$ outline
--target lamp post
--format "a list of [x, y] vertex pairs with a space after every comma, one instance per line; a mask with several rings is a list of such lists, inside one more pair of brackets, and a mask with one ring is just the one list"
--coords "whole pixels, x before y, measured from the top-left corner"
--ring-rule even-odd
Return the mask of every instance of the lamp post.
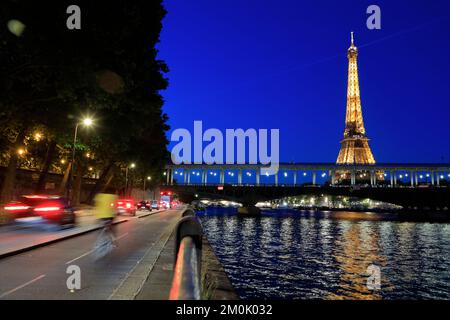
[[145, 200], [146, 184], [147, 179], [149, 181], [151, 180], [151, 176], [147, 176], [147, 177], [148, 178], [144, 179], [143, 186], [143, 200]]
[[92, 125], [93, 124], [93, 120], [89, 118], [86, 118], [81, 121], [83, 122], [78, 122], [75, 127], [73, 143], [72, 152], [72, 158], [70, 171], [70, 175], [68, 193], [68, 198], [70, 199], [72, 195], [73, 183], [74, 172], [75, 162], [75, 147], [77, 139], [78, 128], [80, 124], [86, 127], [88, 127]]
[[129, 168], [135, 168], [135, 163], [131, 163], [130, 165], [126, 167], [126, 181], [125, 192], [125, 196], [128, 196], [128, 172]]

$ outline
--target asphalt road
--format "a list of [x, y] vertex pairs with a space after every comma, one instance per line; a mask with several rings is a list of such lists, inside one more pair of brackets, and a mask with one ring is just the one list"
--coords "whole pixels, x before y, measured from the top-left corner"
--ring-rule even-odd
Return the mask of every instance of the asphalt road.
[[[107, 299], [114, 298], [114, 293], [130, 280], [129, 276], [138, 266], [151, 269], [152, 265], [144, 265], [148, 259], [142, 259], [150, 254], [156, 256], [161, 248], [162, 238], [167, 236], [181, 216], [181, 210], [169, 210], [142, 218], [133, 218], [126, 222], [116, 225], [115, 230], [119, 245], [108, 256], [98, 261], [93, 260], [91, 252], [94, 243], [98, 235], [98, 231], [82, 235], [0, 260], [0, 299]], [[66, 282], [70, 274], [65, 273], [70, 265], [77, 265], [81, 271], [81, 289], [72, 291], [67, 288]], [[141, 281], [135, 277], [134, 281]]]

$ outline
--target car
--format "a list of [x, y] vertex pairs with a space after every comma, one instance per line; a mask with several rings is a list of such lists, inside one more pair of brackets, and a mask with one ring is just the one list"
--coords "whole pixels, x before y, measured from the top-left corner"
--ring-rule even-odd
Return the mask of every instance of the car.
[[181, 203], [177, 200], [173, 200], [171, 203], [171, 208], [177, 208], [180, 204]]
[[125, 214], [135, 216], [136, 214], [136, 205], [133, 199], [119, 199], [116, 202], [116, 206], [118, 216], [119, 215]]
[[159, 203], [159, 207], [162, 209], [168, 209], [170, 207], [168, 203], [164, 201], [160, 201]]
[[159, 210], [160, 209], [159, 202], [156, 200], [151, 200], [151, 208], [157, 210]]
[[137, 204], [137, 210], [147, 210], [152, 211], [152, 209], [150, 201], [143, 200], [138, 203]]
[[46, 224], [61, 229], [67, 227], [75, 227], [76, 217], [74, 210], [69, 204], [68, 200], [60, 196], [48, 195], [22, 195], [17, 201], [13, 201], [4, 206], [4, 210], [10, 215], [11, 220], [17, 223], [34, 224]]

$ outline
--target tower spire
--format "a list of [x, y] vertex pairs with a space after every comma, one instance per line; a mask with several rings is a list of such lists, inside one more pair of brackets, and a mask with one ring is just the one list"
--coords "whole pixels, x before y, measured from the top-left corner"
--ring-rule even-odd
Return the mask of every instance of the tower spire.
[[367, 138], [363, 119], [360, 95], [360, 90], [358, 72], [358, 63], [357, 65], [358, 52], [357, 48], [354, 44], [354, 33], [351, 31], [351, 45], [348, 51], [348, 73], [347, 100], [344, 138], [341, 142], [341, 149], [337, 161], [338, 164], [374, 164], [375, 162], [372, 152], [368, 143], [369, 139]]

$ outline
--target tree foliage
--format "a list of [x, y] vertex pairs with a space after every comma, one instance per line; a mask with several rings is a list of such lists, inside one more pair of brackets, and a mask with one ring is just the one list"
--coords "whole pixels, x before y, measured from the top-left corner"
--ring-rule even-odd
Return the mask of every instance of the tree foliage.
[[[66, 8], [73, 3], [66, 1], [35, 1], [7, 0], [2, 2], [0, 13], [0, 22], [16, 19], [26, 26], [20, 37], [12, 33], [3, 22], [0, 28], [0, 150], [7, 159], [12, 158], [18, 145], [26, 143], [24, 138], [17, 139], [21, 131], [25, 137], [31, 135], [39, 127], [49, 141], [55, 140], [59, 147], [59, 153], [68, 154], [73, 145], [73, 132], [76, 125], [84, 115], [94, 117], [94, 126], [88, 129], [80, 126], [77, 146], [77, 160], [82, 166], [95, 165], [99, 171], [112, 165], [119, 167], [134, 161], [144, 172], [159, 172], [167, 159], [166, 145], [167, 117], [162, 111], [163, 99], [159, 92], [167, 87], [167, 79], [162, 75], [169, 70], [165, 63], [157, 58], [156, 48], [162, 26], [161, 21], [166, 13], [160, 1], [76, 1], [81, 10], [81, 30], [69, 30], [66, 26]], [[47, 155], [45, 148], [33, 147], [37, 160], [44, 162]], [[86, 149], [95, 155], [95, 160], [82, 158]], [[57, 161], [64, 156], [53, 157]]]

